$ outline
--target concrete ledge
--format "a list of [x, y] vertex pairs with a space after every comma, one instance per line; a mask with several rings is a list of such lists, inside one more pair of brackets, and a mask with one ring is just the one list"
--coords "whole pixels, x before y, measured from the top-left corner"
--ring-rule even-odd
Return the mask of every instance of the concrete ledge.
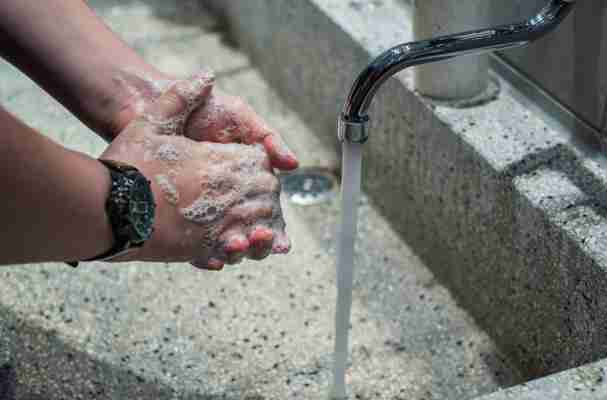
[[[573, 141], [570, 133], [553, 128], [545, 116], [530, 111], [507, 83], [494, 76], [501, 89], [498, 99], [470, 109], [455, 109], [430, 103], [412, 91], [409, 72], [390, 80], [379, 94], [371, 112], [373, 127], [365, 158], [364, 186], [369, 196], [393, 225], [480, 323], [521, 368], [529, 380], [607, 357], [607, 280], [605, 200], [605, 174], [599, 163]], [[410, 10], [401, 1], [347, 2], [332, 0], [261, 0], [254, 2], [209, 0], [204, 2], [225, 18], [236, 41], [246, 50], [267, 79], [304, 118], [325, 143], [336, 148], [335, 123], [342, 101], [357, 73], [381, 50], [410, 39]]]
[[506, 390], [500, 391], [478, 399], [479, 400], [567, 400], [571, 399], [582, 400], [590, 400], [603, 399], [607, 397], [607, 385], [604, 384], [607, 377], [607, 363], [603, 361], [557, 374]]

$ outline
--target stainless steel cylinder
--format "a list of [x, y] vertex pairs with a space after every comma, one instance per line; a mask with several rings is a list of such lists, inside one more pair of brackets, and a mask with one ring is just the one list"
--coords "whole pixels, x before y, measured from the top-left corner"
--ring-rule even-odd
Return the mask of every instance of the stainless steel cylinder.
[[[463, 100], [475, 97], [486, 90], [489, 79], [489, 61], [487, 55], [465, 57], [417, 67], [414, 71], [414, 80], [416, 89], [423, 95], [440, 100]], [[490, 25], [489, 7], [492, 0], [417, 0], [413, 3], [415, 7], [414, 22], [414, 32], [415, 40], [421, 40], [453, 33], [484, 28]]]

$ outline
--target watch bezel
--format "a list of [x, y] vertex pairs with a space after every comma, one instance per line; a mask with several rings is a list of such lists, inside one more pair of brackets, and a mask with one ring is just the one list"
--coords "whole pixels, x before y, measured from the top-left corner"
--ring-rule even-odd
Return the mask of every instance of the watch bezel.
[[[107, 167], [111, 176], [111, 183], [110, 192], [105, 204], [105, 209], [113, 231], [115, 242], [113, 247], [103, 254], [84, 261], [104, 261], [111, 260], [143, 246], [153, 233], [156, 214], [156, 205], [151, 183], [136, 167], [117, 161], [105, 159], [98, 160]], [[70, 266], [77, 267], [79, 262], [67, 262]]]
[[128, 214], [126, 217], [130, 223], [130, 231], [128, 237], [129, 241], [134, 245], [141, 245], [151, 237], [154, 230], [155, 210], [156, 206], [154, 200], [150, 181], [138, 172], [131, 177], [133, 181], [129, 195]]

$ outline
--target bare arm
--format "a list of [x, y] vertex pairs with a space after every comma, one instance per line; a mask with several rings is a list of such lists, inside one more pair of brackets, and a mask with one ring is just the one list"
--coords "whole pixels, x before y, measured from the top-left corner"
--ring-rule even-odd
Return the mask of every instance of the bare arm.
[[105, 216], [104, 205], [109, 191], [110, 180], [108, 170], [98, 161], [83, 154], [71, 151], [53, 142], [22, 123], [0, 107], [0, 180], [3, 186], [0, 190], [0, 220], [4, 222], [0, 233], [0, 242], [2, 246], [0, 253], [0, 264], [79, 260], [93, 257], [108, 250], [112, 244], [111, 228]]
[[[211, 84], [205, 75], [198, 78], [181, 82], [157, 99], [108, 146], [101, 157], [133, 165], [151, 181], [156, 207], [153, 235], [144, 245], [120, 260], [161, 261], [192, 261], [197, 267], [219, 269], [226, 263], [235, 263], [246, 257], [257, 260], [267, 257], [271, 253], [286, 253], [290, 248], [280, 207], [279, 182], [272, 170], [268, 156], [260, 147], [233, 144], [200, 143], [176, 134], [187, 122], [192, 104], [196, 105], [207, 99]], [[0, 264], [80, 260], [98, 256], [112, 247], [112, 230], [106, 216], [105, 204], [110, 188], [110, 176], [105, 166], [93, 158], [64, 148], [25, 125], [0, 107], [0, 220], [3, 228], [0, 232]]]
[[[158, 89], [160, 82], [171, 82], [175, 79], [164, 74], [146, 62], [103, 23], [83, 0], [1, 0], [0, 5], [0, 54], [26, 73], [81, 120], [106, 140], [111, 141], [147, 106], [163, 94]], [[276, 169], [290, 170], [298, 167], [297, 159], [279, 134], [271, 129], [253, 110], [249, 105], [237, 98], [217, 93], [209, 94], [209, 98], [191, 115], [191, 123], [184, 128], [184, 135], [196, 141], [227, 142], [263, 145]]]
[[147, 63], [108, 28], [82, 0], [2, 0], [0, 4], [0, 54], [28, 75], [86, 124], [109, 141], [130, 121], [120, 121], [120, 113], [131, 105], [133, 94], [117, 79], [125, 68], [135, 70], [153, 79], [168, 79]]

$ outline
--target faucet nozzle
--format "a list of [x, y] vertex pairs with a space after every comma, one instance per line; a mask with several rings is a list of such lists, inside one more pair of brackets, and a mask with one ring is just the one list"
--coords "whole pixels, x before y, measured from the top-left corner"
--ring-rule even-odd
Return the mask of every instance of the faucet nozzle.
[[343, 113], [338, 123], [338, 137], [341, 142], [345, 142], [363, 144], [367, 141], [369, 137], [367, 129], [367, 124], [369, 120], [368, 116], [364, 116], [355, 120], [349, 120]]

